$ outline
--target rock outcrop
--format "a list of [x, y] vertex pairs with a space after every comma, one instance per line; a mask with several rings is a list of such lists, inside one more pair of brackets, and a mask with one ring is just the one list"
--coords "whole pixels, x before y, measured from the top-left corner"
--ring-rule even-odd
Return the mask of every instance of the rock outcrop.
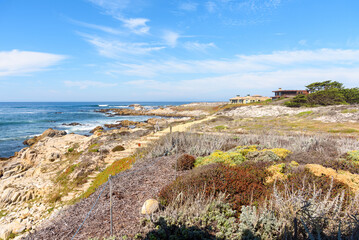
[[36, 136], [30, 139], [25, 140], [22, 144], [30, 146], [36, 143], [42, 139], [46, 137], [59, 137], [63, 136], [67, 134], [66, 131], [55, 130], [51, 128], [50, 128], [45, 131], [39, 136]]

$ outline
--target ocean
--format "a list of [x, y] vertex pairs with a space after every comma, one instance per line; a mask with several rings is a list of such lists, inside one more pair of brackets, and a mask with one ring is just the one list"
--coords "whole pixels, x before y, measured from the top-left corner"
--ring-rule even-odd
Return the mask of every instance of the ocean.
[[[24, 148], [23, 141], [34, 136], [39, 135], [48, 128], [52, 128], [60, 130], [64, 130], [69, 133], [73, 133], [87, 135], [94, 127], [108, 123], [114, 123], [120, 120], [145, 121], [152, 116], [121, 116], [107, 117], [105, 114], [96, 112], [93, 110], [104, 108], [128, 108], [129, 105], [137, 103], [147, 108], [153, 108], [161, 106], [176, 105], [180, 105], [188, 102], [51, 102], [47, 103], [43, 102], [0, 102], [0, 157], [4, 158], [12, 156], [15, 152]], [[82, 124], [77, 126], [66, 126], [62, 124], [67, 124], [74, 122]]]

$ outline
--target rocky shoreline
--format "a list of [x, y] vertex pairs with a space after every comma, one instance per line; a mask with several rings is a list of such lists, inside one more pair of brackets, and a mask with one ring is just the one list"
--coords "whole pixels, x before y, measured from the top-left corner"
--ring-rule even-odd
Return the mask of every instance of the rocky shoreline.
[[[170, 125], [184, 123], [194, 118], [205, 117], [209, 113], [201, 110], [185, 110], [178, 112], [172, 107], [148, 110], [136, 105], [133, 109], [103, 109], [98, 111], [106, 114], [160, 116], [165, 118], [151, 118], [143, 122], [138, 122], [126, 120], [118, 121], [113, 124], [107, 124], [97, 127], [91, 131], [92, 136], [86, 136], [75, 134], [68, 134], [64, 131], [49, 129], [40, 135], [24, 141], [27, 146], [20, 151], [15, 153], [13, 157], [0, 159], [0, 238], [6, 239], [11, 235], [20, 237], [23, 233], [32, 232], [45, 220], [65, 207], [70, 202], [79, 197], [89, 186], [89, 178], [98, 174], [112, 162], [124, 155], [137, 141], [151, 133], [165, 128]], [[115, 149], [122, 149], [116, 153]], [[70, 125], [78, 125], [74, 122]]]

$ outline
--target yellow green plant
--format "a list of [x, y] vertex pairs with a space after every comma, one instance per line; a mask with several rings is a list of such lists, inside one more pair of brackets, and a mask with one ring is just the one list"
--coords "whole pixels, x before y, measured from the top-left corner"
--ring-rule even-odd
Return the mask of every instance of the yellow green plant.
[[236, 147], [235, 151], [226, 152], [218, 151], [218, 150], [212, 153], [211, 155], [197, 158], [195, 162], [195, 167], [213, 163], [220, 163], [227, 164], [231, 166], [237, 165], [240, 164], [246, 160], [246, 157], [249, 152], [264, 152], [271, 151], [277, 156], [282, 159], [284, 159], [292, 152], [288, 150], [283, 148], [266, 149], [258, 150], [258, 146], [256, 145], [251, 145], [249, 146], [240, 146]]
[[242, 163], [245, 159], [243, 155], [239, 152], [228, 152], [216, 151], [211, 154], [211, 155], [204, 157], [200, 157], [196, 159], [195, 163], [195, 167], [212, 163], [221, 163], [231, 165], [231, 166], [236, 165]]
[[359, 164], [359, 150], [355, 150], [353, 151], [349, 151], [347, 154], [347, 158], [357, 164]]
[[102, 172], [98, 174], [86, 192], [82, 194], [81, 198], [86, 198], [96, 191], [97, 188], [107, 181], [109, 176], [111, 175], [113, 176], [117, 174], [130, 168], [135, 161], [136, 160], [135, 156], [131, 156], [116, 161], [114, 162]]

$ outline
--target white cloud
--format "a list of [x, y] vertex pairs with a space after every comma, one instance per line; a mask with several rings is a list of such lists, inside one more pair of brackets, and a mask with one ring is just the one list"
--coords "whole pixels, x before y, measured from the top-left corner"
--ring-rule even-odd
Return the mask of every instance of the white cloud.
[[120, 58], [127, 55], [142, 55], [151, 53], [151, 52], [160, 50], [166, 48], [162, 46], [153, 46], [148, 43], [141, 43], [123, 42], [115, 40], [110, 40], [99, 37], [83, 34], [82, 34], [88, 42], [95, 46], [98, 51], [100, 55], [111, 58]]
[[194, 2], [183, 2], [179, 5], [179, 9], [181, 10], [188, 11], [196, 11], [197, 9], [198, 4]]
[[[359, 66], [359, 50], [324, 49], [309, 51], [279, 51], [268, 54], [246, 55], [238, 55], [234, 58], [230, 59], [214, 60], [210, 59], [204, 60], [180, 60], [176, 59], [157, 61], [150, 61], [141, 64], [121, 63], [112, 66], [110, 72], [150, 78], [161, 76], [169, 76], [173, 74], [206, 74], [227, 76], [230, 75], [239, 75], [262, 76], [264, 73], [269, 74], [277, 74], [294, 70], [301, 71], [306, 71], [309, 69], [314, 72], [317, 70], [333, 73], [333, 69], [354, 69]], [[262, 80], [263, 83], [267, 82], [264, 77]], [[288, 76], [288, 81], [291, 79]]]
[[272, 93], [271, 92], [279, 87], [286, 88], [302, 88], [311, 82], [332, 79], [345, 83], [346, 86], [351, 87], [356, 86], [356, 80], [359, 73], [359, 68], [348, 69], [344, 68], [323, 69], [307, 68], [308, 69], [279, 70], [268, 72], [260, 72], [228, 74], [214, 77], [200, 78], [178, 81], [142, 80], [134, 81], [130, 81], [126, 83], [131, 85], [139, 89], [143, 89], [157, 91], [157, 97], [164, 96], [182, 98], [195, 98], [200, 96], [201, 99], [218, 99], [224, 96], [232, 97], [228, 93], [236, 89], [236, 93], [240, 92], [247, 93], [246, 91], [256, 91], [265, 92], [269, 97]]
[[213, 43], [206, 43], [190, 42], [185, 42], [184, 44], [184, 48], [188, 49], [186, 50], [195, 51], [204, 52], [209, 48], [214, 48], [217, 46]]
[[108, 33], [117, 35], [123, 33], [120, 30], [113, 28], [105, 26], [94, 24], [87, 23], [71, 19], [70, 20], [71, 22], [80, 26], [86, 27], [87, 28], [91, 28], [93, 29], [102, 31]]
[[115, 83], [107, 83], [95, 81], [64, 81], [64, 84], [68, 87], [79, 87], [81, 89], [85, 89], [89, 87], [110, 87], [117, 86], [117, 84]]
[[47, 70], [52, 66], [57, 64], [66, 58], [66, 56], [47, 53], [26, 51], [13, 50], [11, 51], [4, 51], [0, 52], [0, 76], [8, 76], [29, 74], [35, 72]]
[[151, 27], [147, 26], [147, 22], [149, 22], [149, 19], [143, 18], [131, 18], [127, 19], [123, 18], [119, 18], [124, 24], [125, 27], [129, 29], [134, 33], [139, 34], [146, 34], [149, 32], [150, 28]]
[[[319, 50], [295, 51], [277, 51], [270, 54], [244, 55], [237, 55], [234, 59], [211, 60], [178, 60], [147, 62], [143, 64], [126, 64], [118, 65], [117, 71], [122, 73], [148, 78], [139, 80], [129, 81], [127, 83], [135, 88], [155, 91], [159, 92], [157, 96], [183, 98], [195, 98], [201, 95], [201, 99], [217, 99], [237, 91], [247, 93], [247, 91], [258, 91], [264, 94], [270, 95], [271, 91], [279, 87], [286, 88], [304, 88], [304, 86], [312, 82], [332, 79], [343, 83], [348, 87], [353, 87], [357, 86], [359, 71], [359, 50], [325, 49], [317, 49]], [[182, 80], [172, 81], [166, 80], [175, 75]], [[190, 77], [194, 74], [202, 74], [209, 77]]]
[[106, 13], [114, 16], [118, 16], [118, 12], [122, 10], [127, 8], [131, 3], [131, 0], [87, 0], [90, 2], [102, 8], [106, 11]]
[[180, 36], [178, 33], [171, 31], [166, 31], [163, 36], [163, 38], [166, 44], [172, 47], [175, 47], [177, 45], [177, 41]]

